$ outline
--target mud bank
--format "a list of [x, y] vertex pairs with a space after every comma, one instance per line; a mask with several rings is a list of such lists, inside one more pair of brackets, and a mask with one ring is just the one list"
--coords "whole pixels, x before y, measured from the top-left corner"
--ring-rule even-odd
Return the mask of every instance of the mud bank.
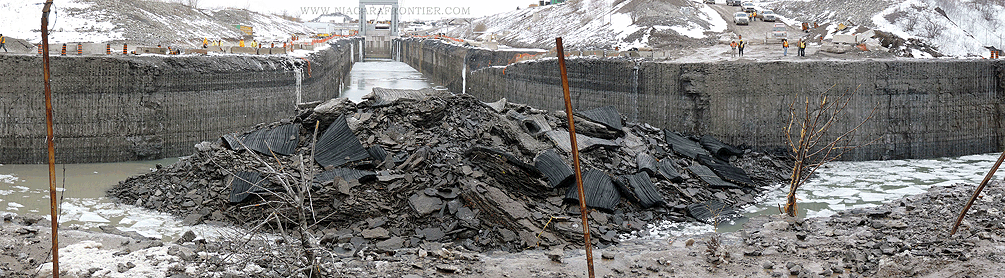
[[[871, 120], [861, 127], [854, 141], [861, 144], [880, 138], [877, 142], [847, 154], [842, 159], [862, 160], [947, 157], [1000, 151], [1002, 143], [1001, 107], [1005, 93], [1005, 60], [870, 59], [836, 60], [823, 57], [812, 57], [795, 61], [762, 61], [746, 59], [712, 62], [666, 62], [639, 59], [611, 58], [572, 58], [567, 61], [574, 109], [586, 110], [613, 104], [632, 121], [647, 122], [657, 127], [717, 137], [729, 144], [748, 146], [767, 153], [786, 147], [782, 129], [789, 121], [788, 106], [827, 91], [834, 95], [855, 94], [847, 117], [830, 130], [843, 132], [869, 116], [875, 110]], [[508, 56], [511, 62], [518, 54], [507, 53], [448, 44], [436, 40], [402, 39], [398, 41], [401, 60], [454, 91], [464, 91], [486, 102], [504, 98], [517, 102], [534, 104], [542, 109], [559, 109], [563, 106], [561, 83], [556, 59], [504, 64], [495, 55]]]
[[[332, 42], [331, 48], [313, 53], [309, 57], [224, 55], [215, 56], [173, 56], [151, 55], [113, 57], [95, 56], [76, 56], [52, 57], [52, 84], [57, 161], [63, 163], [108, 162], [153, 159], [184, 155], [190, 152], [192, 145], [227, 132], [246, 129], [260, 123], [271, 122], [293, 115], [298, 97], [303, 101], [324, 100], [337, 97], [355, 59], [350, 48], [359, 44], [359, 40], [345, 39]], [[0, 121], [0, 160], [4, 163], [40, 163], [45, 161], [45, 118], [40, 57], [33, 55], [2, 55], [0, 59]]]
[[[741, 232], [646, 240], [636, 239], [594, 250], [597, 277], [997, 277], [1004, 274], [1005, 232], [997, 202], [1005, 197], [1003, 181], [993, 181], [967, 216], [960, 233], [948, 237], [951, 221], [976, 187], [972, 184], [934, 187], [924, 194], [909, 196], [877, 207], [847, 210], [828, 218], [794, 219], [778, 215], [754, 217]], [[279, 234], [245, 236], [241, 234], [206, 240], [203, 235], [192, 235], [175, 242], [162, 242], [108, 229], [104, 232], [61, 230], [61, 267], [66, 277], [221, 277], [245, 276], [266, 277], [308, 277], [295, 267], [283, 263], [285, 257], [300, 251]], [[585, 277], [585, 253], [577, 244], [534, 248], [527, 250], [476, 252], [456, 243], [446, 242], [391, 250], [367, 249], [359, 252], [320, 259], [317, 266], [329, 277]], [[36, 216], [18, 216], [7, 214], [0, 226], [0, 273], [7, 277], [47, 277], [48, 221]]]

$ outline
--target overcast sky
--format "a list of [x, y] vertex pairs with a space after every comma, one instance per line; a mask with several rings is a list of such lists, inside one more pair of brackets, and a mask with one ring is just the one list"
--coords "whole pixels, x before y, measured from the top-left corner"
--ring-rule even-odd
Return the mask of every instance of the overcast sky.
[[[457, 0], [399, 0], [399, 7], [406, 8], [414, 8], [407, 14], [402, 14], [399, 19], [403, 20], [426, 19], [436, 19], [452, 17], [479, 17], [514, 10], [518, 7], [525, 8], [532, 3], [537, 3], [539, 0], [494, 1], [474, 0], [463, 1]], [[310, 7], [327, 7], [331, 10], [337, 8], [356, 8], [360, 5], [358, 0], [199, 0], [200, 8], [228, 7], [245, 8], [260, 12], [281, 13], [285, 11], [291, 15], [299, 15], [304, 19], [309, 19], [314, 17]], [[425, 8], [421, 12], [415, 8]], [[457, 14], [466, 12], [468, 10], [470, 14]], [[384, 18], [386, 14], [379, 17]], [[368, 18], [372, 17], [368, 13]], [[350, 15], [355, 17], [359, 15]]]

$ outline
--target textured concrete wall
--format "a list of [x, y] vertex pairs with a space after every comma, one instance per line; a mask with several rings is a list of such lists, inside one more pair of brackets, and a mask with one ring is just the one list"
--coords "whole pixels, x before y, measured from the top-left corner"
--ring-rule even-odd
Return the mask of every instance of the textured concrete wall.
[[[194, 144], [206, 140], [214, 140], [224, 133], [244, 131], [260, 123], [272, 122], [293, 115], [296, 96], [296, 69], [302, 69], [301, 89], [303, 102], [336, 98], [353, 62], [348, 49], [359, 41], [347, 40], [335, 41], [331, 49], [319, 52], [306, 59], [277, 56], [250, 56], [232, 55], [210, 56], [114, 56], [51, 57], [52, 86], [57, 159], [59, 163], [105, 162], [163, 158], [191, 154]], [[42, 86], [41, 58], [34, 55], [5, 55], [0, 57], [0, 163], [42, 163], [46, 160], [44, 98]]]
[[[848, 154], [844, 159], [857, 160], [943, 157], [1000, 151], [1003, 144], [1001, 120], [1005, 93], [1005, 64], [1000, 60], [889, 60], [764, 62], [675, 63], [620, 59], [576, 59], [567, 60], [573, 106], [579, 111], [613, 104], [631, 121], [647, 122], [667, 129], [694, 134], [711, 134], [730, 144], [750, 146], [763, 151], [785, 150], [786, 142], [782, 130], [789, 120], [788, 106], [827, 91], [833, 94], [855, 93], [844, 117], [830, 130], [843, 132], [873, 114], [873, 118], [860, 128], [853, 142], [864, 143], [877, 138], [883, 139]], [[504, 67], [479, 68], [467, 74], [467, 92], [486, 101], [494, 101], [504, 97], [513, 102], [525, 103], [551, 110], [564, 110], [557, 59], [545, 60], [517, 63]], [[402, 59], [429, 76], [450, 84], [460, 79], [457, 60], [449, 60], [462, 54], [445, 55], [466, 49], [441, 43], [404, 40]]]
[[436, 83], [446, 87], [452, 92], [464, 92], [464, 75], [478, 69], [493, 66], [504, 66], [515, 61], [521, 55], [541, 53], [536, 51], [508, 50], [493, 51], [485, 48], [462, 47], [437, 40], [413, 39], [396, 39], [392, 41], [392, 58], [404, 62], [423, 73], [425, 77]]

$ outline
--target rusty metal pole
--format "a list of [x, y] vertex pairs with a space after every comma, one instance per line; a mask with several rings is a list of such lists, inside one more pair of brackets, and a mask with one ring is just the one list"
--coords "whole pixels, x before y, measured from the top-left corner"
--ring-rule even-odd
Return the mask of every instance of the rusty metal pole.
[[984, 179], [974, 193], [961, 212], [952, 229], [950, 233], [950, 237], [955, 234], [963, 219], [965, 215], [981, 192], [985, 187], [1000, 166], [1005, 160], [1005, 151], [1002, 154], [990, 170]]
[[44, 4], [43, 13], [41, 21], [42, 42], [43, 52], [43, 77], [45, 101], [46, 123], [47, 136], [46, 139], [48, 150], [49, 182], [50, 204], [51, 231], [53, 272], [53, 278], [59, 278], [58, 245], [58, 221], [56, 197], [55, 157], [54, 156], [54, 141], [53, 118], [50, 83], [50, 78], [48, 32], [48, 16], [54, 0], [47, 0]]
[[590, 235], [590, 231], [585, 200], [585, 196], [580, 165], [580, 161], [573, 117], [570, 92], [565, 62], [563, 45], [561, 36], [556, 38], [557, 54], [562, 82], [565, 104], [565, 108], [568, 120], [571, 148], [573, 155], [573, 160], [576, 183], [578, 191], [578, 196], [583, 227], [588, 270], [588, 274], [590, 278], [594, 278], [594, 272], [591, 240]]

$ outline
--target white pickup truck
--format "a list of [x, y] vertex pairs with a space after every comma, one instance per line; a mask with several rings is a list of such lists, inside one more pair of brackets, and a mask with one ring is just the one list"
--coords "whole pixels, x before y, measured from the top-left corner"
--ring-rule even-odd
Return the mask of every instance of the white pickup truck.
[[783, 39], [787, 39], [787, 29], [785, 24], [783, 23], [775, 23], [772, 29], [770, 37], [772, 39], [776, 39], [780, 41]]

